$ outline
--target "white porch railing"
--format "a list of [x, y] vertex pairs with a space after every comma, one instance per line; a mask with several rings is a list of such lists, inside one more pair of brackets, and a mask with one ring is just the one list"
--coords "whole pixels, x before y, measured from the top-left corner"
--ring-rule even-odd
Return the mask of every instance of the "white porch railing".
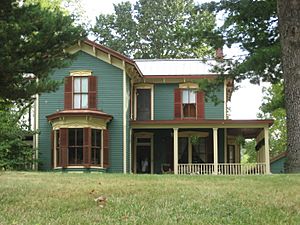
[[[262, 174], [266, 174], [266, 164], [264, 163], [253, 163], [249, 164], [233, 163], [218, 163], [217, 169], [218, 168], [217, 174], [220, 175], [247, 175]], [[178, 164], [178, 174], [214, 174], [214, 165], [215, 164], [212, 163], [208, 164]]]
[[178, 174], [213, 174], [214, 170], [214, 164], [212, 163], [208, 164], [178, 164]]

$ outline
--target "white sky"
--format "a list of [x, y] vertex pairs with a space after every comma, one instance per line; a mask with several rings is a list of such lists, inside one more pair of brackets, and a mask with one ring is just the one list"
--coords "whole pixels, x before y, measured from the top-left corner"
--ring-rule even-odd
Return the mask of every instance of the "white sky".
[[[229, 105], [231, 109], [230, 118], [233, 119], [256, 119], [256, 115], [259, 111], [259, 106], [261, 105], [262, 97], [262, 86], [250, 84], [248, 81], [244, 81], [240, 84], [241, 88], [233, 93], [231, 101]], [[82, 0], [82, 5], [86, 11], [86, 15], [90, 22], [95, 23], [95, 17], [102, 13], [103, 14], [108, 14], [112, 13], [114, 9], [112, 6], [125, 0]], [[241, 50], [240, 52], [239, 49], [235, 48], [230, 49], [224, 48], [224, 52], [225, 56], [230, 57], [234, 55], [241, 54]], [[202, 3], [207, 2], [210, 0], [196, 0], [196, 2]], [[133, 3], [137, 1], [134, 0], [128, 0]]]

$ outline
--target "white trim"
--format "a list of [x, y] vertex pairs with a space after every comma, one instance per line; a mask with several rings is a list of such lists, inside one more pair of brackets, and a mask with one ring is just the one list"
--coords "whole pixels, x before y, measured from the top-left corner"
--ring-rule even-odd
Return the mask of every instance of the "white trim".
[[[34, 116], [35, 120], [34, 125], [34, 131], [36, 132], [34, 136], [34, 141], [35, 155], [35, 159], [37, 160], [39, 159], [38, 155], [39, 153], [38, 149], [39, 145], [39, 133], [37, 132], [39, 129], [39, 96], [40, 95], [36, 94], [35, 104], [34, 111]], [[32, 169], [38, 170], [38, 162], [37, 162], [33, 165], [34, 168]]]
[[151, 117], [150, 115], [151, 120], [154, 120], [154, 85], [152, 84], [144, 83], [134, 84], [134, 90], [133, 88], [134, 92], [134, 120], [138, 119], [137, 118], [137, 99], [136, 90], [139, 89], [151, 89]]
[[[137, 155], [137, 139], [140, 138], [150, 138], [151, 151], [150, 155], [151, 159], [150, 158], [151, 168], [151, 174], [155, 173], [154, 172], [154, 152], [153, 133], [149, 132], [139, 132], [134, 134], [134, 161], [133, 165], [134, 169], [134, 173], [137, 173], [136, 157]], [[142, 146], [149, 146], [148, 143], [146, 143]]]
[[269, 128], [267, 127], [265, 128], [264, 129], [264, 136], [265, 144], [264, 142], [265, 146], [264, 149], [265, 153], [265, 157], [266, 169], [266, 174], [270, 174], [271, 173], [270, 170], [270, 165], [269, 150]]
[[174, 133], [173, 137], [173, 141], [174, 153], [173, 152], [174, 156], [173, 156], [174, 158], [174, 174], [178, 174], [178, 128], [173, 128]]
[[100, 164], [103, 169], [104, 164], [103, 163], [103, 150], [104, 152], [103, 145], [103, 128], [101, 131], [101, 160]]
[[213, 128], [213, 143], [214, 159], [214, 174], [217, 175], [218, 173], [218, 128]]
[[227, 88], [226, 85], [227, 87], [226, 83], [227, 83], [225, 78], [224, 83], [224, 119], [227, 119]]
[[127, 160], [126, 156], [127, 150], [127, 131], [126, 127], [127, 123], [126, 116], [126, 74], [125, 65], [125, 61], [122, 62], [123, 68], [123, 173], [126, 174], [127, 170], [127, 166], [126, 160]]
[[58, 130], [52, 130], [53, 134], [53, 168], [57, 168], [57, 164], [56, 160], [57, 156], [56, 154], [57, 150], [56, 151], [57, 144], [57, 140], [56, 138]]
[[92, 70], [73, 70], [69, 72], [70, 74], [70, 76], [91, 76], [92, 74]]
[[188, 83], [181, 83], [179, 84], [179, 88], [184, 89], [198, 89], [199, 87], [198, 83], [186, 82]]
[[227, 163], [227, 147], [228, 143], [226, 142], [228, 142], [227, 137], [228, 139], [227, 134], [227, 128], [224, 128], [224, 163]]

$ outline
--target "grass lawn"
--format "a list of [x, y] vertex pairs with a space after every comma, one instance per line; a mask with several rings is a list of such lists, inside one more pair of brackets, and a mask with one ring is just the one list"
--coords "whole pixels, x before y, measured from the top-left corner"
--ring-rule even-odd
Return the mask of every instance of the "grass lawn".
[[[0, 224], [117, 224], [262, 224], [300, 224], [300, 175], [243, 176], [185, 176], [163, 175], [133, 175], [111, 174], [90, 174], [19, 172], [1, 172], [0, 177]], [[103, 208], [93, 200], [100, 196], [107, 196], [107, 202]]]

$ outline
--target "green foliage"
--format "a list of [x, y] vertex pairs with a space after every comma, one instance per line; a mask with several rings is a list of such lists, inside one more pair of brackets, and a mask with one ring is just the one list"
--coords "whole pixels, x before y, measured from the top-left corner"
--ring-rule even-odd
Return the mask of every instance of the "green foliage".
[[282, 77], [282, 73], [280, 61], [281, 54], [280, 47], [278, 26], [277, 7], [276, 0], [257, 1], [249, 0], [226, 0], [219, 3], [214, 3], [215, 9], [216, 11], [224, 13], [225, 17], [225, 21], [223, 25], [220, 29], [224, 36], [225, 44], [229, 46], [236, 44], [244, 51], [244, 55], [233, 59], [225, 60], [219, 68], [224, 74], [226, 73], [237, 81], [241, 81], [249, 78], [251, 83], [258, 83], [261, 81], [268, 81], [272, 83], [276, 83], [280, 81]]
[[0, 111], [0, 128], [1, 126], [0, 133], [0, 170], [4, 169], [7, 170], [19, 170], [30, 169], [33, 163], [35, 162], [34, 157], [34, 150], [31, 145], [28, 144], [24, 141], [26, 137], [34, 134], [32, 132], [28, 131], [27, 127], [23, 124], [18, 124], [19, 117], [17, 113], [5, 111]]
[[125, 2], [115, 5], [115, 10], [114, 14], [108, 15], [99, 15], [95, 26], [93, 29], [94, 34], [99, 42], [124, 54], [136, 58], [175, 58], [200, 57], [212, 55], [219, 39], [218, 33], [214, 31], [215, 25], [215, 16], [197, 5], [191, 0], [155, 0], [151, 1], [145, 0], [139, 0], [133, 7], [130, 2]]
[[63, 51], [84, 37], [85, 33], [82, 27], [74, 25], [74, 17], [66, 15], [58, 8], [54, 7], [52, 8], [42, 7], [38, 4], [21, 4], [16, 0], [10, 0], [8, 1], [1, 1], [0, 6], [0, 39], [2, 44], [0, 50], [0, 95], [1, 103], [6, 104], [6, 102], [17, 102], [28, 101], [36, 94], [53, 91], [58, 87], [59, 83], [51, 80], [51, 73], [54, 69], [64, 67], [74, 57]]
[[250, 139], [252, 140], [244, 140], [244, 144], [242, 150], [242, 163], [255, 163], [257, 162], [256, 157], [256, 153], [257, 155], [255, 148], [256, 144], [256, 140], [254, 139]]
[[282, 152], [286, 151], [287, 147], [287, 134], [286, 115], [286, 111], [284, 107], [284, 95], [283, 86], [282, 82], [277, 84], [273, 84], [270, 88], [264, 89], [264, 93], [263, 102], [260, 108], [261, 112], [259, 115], [260, 118], [270, 118], [274, 119], [274, 123], [270, 130], [270, 156], [273, 157]]
[[224, 100], [219, 98], [217, 95], [218, 88], [223, 82], [222, 78], [218, 78], [214, 79], [202, 79], [199, 81], [197, 81], [199, 86], [199, 90], [204, 92], [205, 94], [205, 101], [208, 101], [209, 99], [216, 105], [217, 105], [224, 102]]

